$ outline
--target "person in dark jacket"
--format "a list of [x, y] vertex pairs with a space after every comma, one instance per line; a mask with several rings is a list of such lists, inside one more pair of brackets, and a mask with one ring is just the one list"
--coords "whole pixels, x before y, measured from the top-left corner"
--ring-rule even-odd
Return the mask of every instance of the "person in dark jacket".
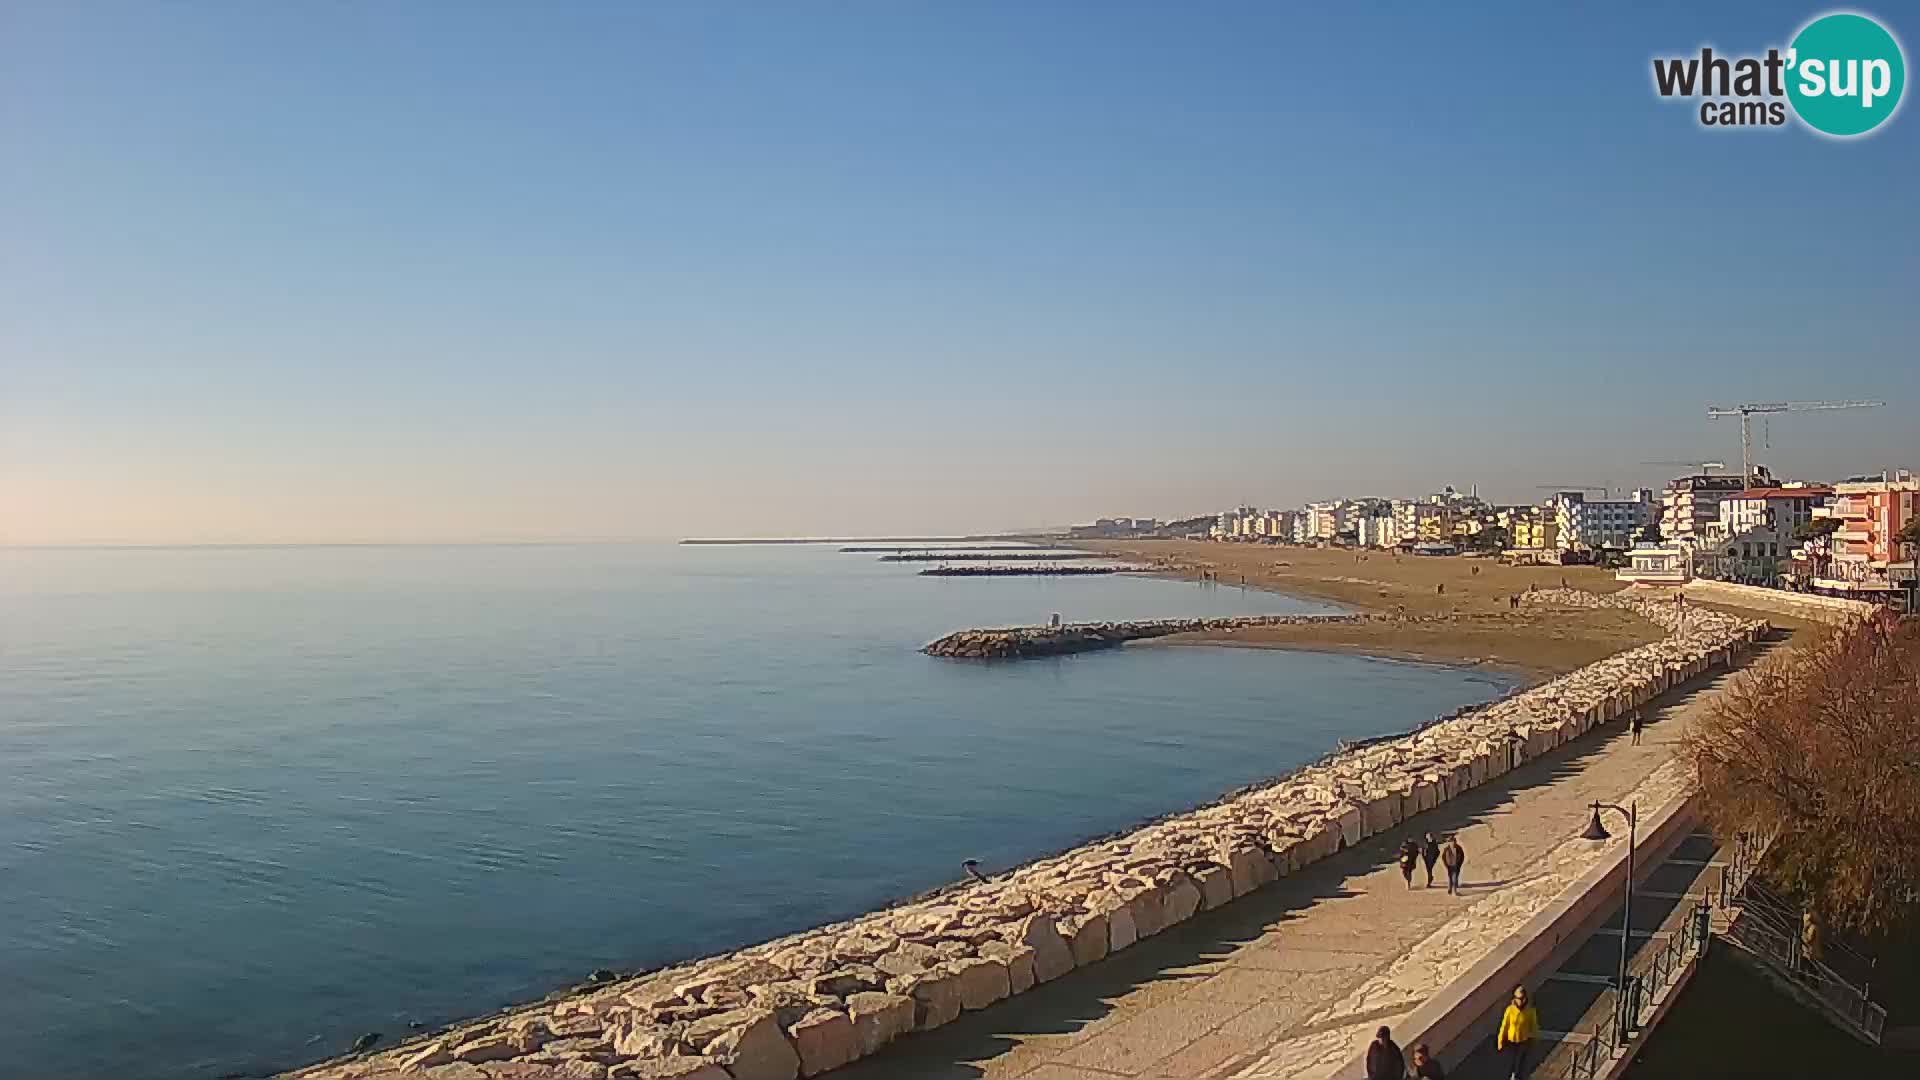
[[1448, 882], [1448, 891], [1450, 895], [1459, 895], [1460, 877], [1465, 859], [1464, 850], [1458, 842], [1457, 835], [1450, 835], [1447, 843], [1441, 851], [1441, 861], [1446, 871]]
[[1399, 864], [1408, 889], [1412, 888], [1411, 879], [1421, 853], [1421, 846], [1414, 838], [1409, 835], [1403, 841], [1398, 853]]
[[1366, 1080], [1406, 1080], [1406, 1064], [1402, 1049], [1392, 1040], [1390, 1029], [1383, 1025], [1377, 1031], [1375, 1040], [1369, 1045], [1366, 1058]]
[[1441, 846], [1430, 831], [1425, 836], [1424, 844], [1422, 850], [1422, 857], [1426, 874], [1426, 888], [1432, 888], [1434, 869], [1441, 855]]
[[1412, 1076], [1417, 1080], [1446, 1080], [1446, 1073], [1437, 1060], [1433, 1057], [1427, 1044], [1421, 1043], [1414, 1048], [1411, 1062]]

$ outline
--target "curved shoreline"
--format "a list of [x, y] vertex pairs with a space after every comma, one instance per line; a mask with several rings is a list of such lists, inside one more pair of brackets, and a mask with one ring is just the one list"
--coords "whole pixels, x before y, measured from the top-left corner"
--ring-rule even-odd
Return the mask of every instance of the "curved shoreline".
[[1676, 631], [1670, 606], [1630, 597], [1541, 595], [1535, 602], [1625, 608], [1668, 628], [1669, 636], [1484, 706], [1464, 710], [1415, 731], [1335, 751], [1322, 761], [1192, 810], [1034, 862], [989, 880], [961, 885], [882, 911], [674, 967], [587, 988], [573, 995], [459, 1025], [378, 1055], [326, 1063], [291, 1074], [309, 1080], [457, 1074], [479, 1062], [519, 1062], [529, 1074], [608, 1080], [631, 1076], [691, 1080], [785, 1080], [818, 1074], [872, 1053], [911, 1031], [926, 1030], [1105, 957], [1204, 910], [1216, 908], [1508, 770], [1516, 753], [1531, 758], [1629, 710], [1682, 679], [1732, 660], [1766, 630], [1766, 623], [1697, 611]]
[[1571, 583], [1587, 593], [1612, 594], [1621, 587], [1611, 574], [1591, 567], [1521, 567], [1481, 558], [1425, 558], [1341, 549], [1153, 540], [1084, 542], [1083, 549], [1154, 564], [1155, 576], [1257, 590], [1373, 616], [1353, 624], [1329, 620], [1313, 624], [1205, 632], [1162, 640], [1162, 644], [1218, 644], [1354, 654], [1416, 660], [1450, 666], [1491, 665], [1535, 679], [1564, 673], [1658, 639], [1658, 630], [1622, 609], [1565, 610], [1546, 620], [1535, 605], [1517, 603], [1519, 597]]

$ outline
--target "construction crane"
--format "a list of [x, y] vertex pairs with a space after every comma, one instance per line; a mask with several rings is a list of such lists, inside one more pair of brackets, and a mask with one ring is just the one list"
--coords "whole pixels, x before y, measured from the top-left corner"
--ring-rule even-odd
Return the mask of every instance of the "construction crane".
[[1753, 474], [1751, 451], [1750, 418], [1754, 414], [1869, 408], [1883, 406], [1883, 401], [1834, 401], [1830, 402], [1795, 402], [1749, 403], [1730, 407], [1708, 406], [1707, 413], [1709, 418], [1740, 416], [1743, 454], [1742, 484], [1752, 484]]
[[1537, 488], [1543, 490], [1549, 490], [1557, 492], [1566, 491], [1599, 492], [1603, 496], [1613, 489], [1600, 485], [1562, 484], [1538, 484]]

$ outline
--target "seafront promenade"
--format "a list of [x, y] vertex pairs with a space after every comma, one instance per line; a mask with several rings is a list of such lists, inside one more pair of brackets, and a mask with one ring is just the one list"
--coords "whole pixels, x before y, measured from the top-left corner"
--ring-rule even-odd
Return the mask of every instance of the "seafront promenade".
[[[1651, 801], [1677, 794], [1681, 778], [1644, 755], [1581, 781], [1556, 754], [1588, 755], [1627, 712], [1712, 669], [1734, 663], [1765, 631], [1764, 623], [1633, 597], [1542, 591], [1529, 603], [1626, 609], [1666, 628], [1669, 636], [1415, 733], [1367, 745], [1204, 808], [898, 908], [457, 1026], [380, 1055], [323, 1065], [295, 1075], [333, 1080], [414, 1075], [451, 1076], [793, 1080], [873, 1058], [844, 1075], [1217, 1075], [1274, 1061], [1334, 1059], [1348, 1049], [1349, 1029], [1407, 1010], [1480, 954], [1511, 920], [1523, 922], [1599, 852], [1568, 845], [1560, 813], [1600, 795], [1622, 797], [1624, 776]], [[1460, 829], [1470, 853], [1467, 897], [1377, 887], [1381, 862], [1406, 831]], [[1505, 815], [1499, 809], [1535, 785], [1548, 801]]]
[[[1395, 1024], [1521, 927], [1617, 846], [1578, 839], [1591, 801], [1638, 802], [1645, 815], [1684, 795], [1687, 777], [1671, 753], [1726, 674], [1722, 669], [1666, 693], [1644, 712], [1649, 727], [1636, 747], [1622, 724], [1605, 728], [1447, 803], [1218, 912], [1210, 912], [1109, 962], [889, 1051], [834, 1075], [852, 1080], [912, 1077], [933, 1080], [1108, 1080], [1115, 1077], [1191, 1080], [1216, 1077], [1325, 1078], [1355, 1056], [1380, 1024]], [[1462, 896], [1448, 896], [1443, 887], [1406, 889], [1393, 857], [1403, 832], [1455, 833], [1468, 853]]]

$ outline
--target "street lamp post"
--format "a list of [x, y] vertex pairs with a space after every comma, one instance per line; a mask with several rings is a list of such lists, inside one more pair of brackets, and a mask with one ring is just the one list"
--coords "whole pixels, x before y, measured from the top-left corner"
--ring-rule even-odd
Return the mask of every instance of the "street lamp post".
[[1625, 807], [1596, 801], [1592, 805], [1592, 817], [1581, 838], [1592, 841], [1604, 841], [1611, 837], [1601, 821], [1601, 810], [1614, 810], [1627, 818], [1629, 825], [1629, 843], [1627, 857], [1627, 871], [1624, 892], [1620, 955], [1616, 980], [1616, 989], [1620, 1005], [1620, 1041], [1624, 1044], [1630, 1031], [1631, 1023], [1631, 1003], [1628, 998], [1627, 980], [1631, 924], [1631, 908], [1634, 879], [1634, 860], [1637, 837], [1637, 801]]

